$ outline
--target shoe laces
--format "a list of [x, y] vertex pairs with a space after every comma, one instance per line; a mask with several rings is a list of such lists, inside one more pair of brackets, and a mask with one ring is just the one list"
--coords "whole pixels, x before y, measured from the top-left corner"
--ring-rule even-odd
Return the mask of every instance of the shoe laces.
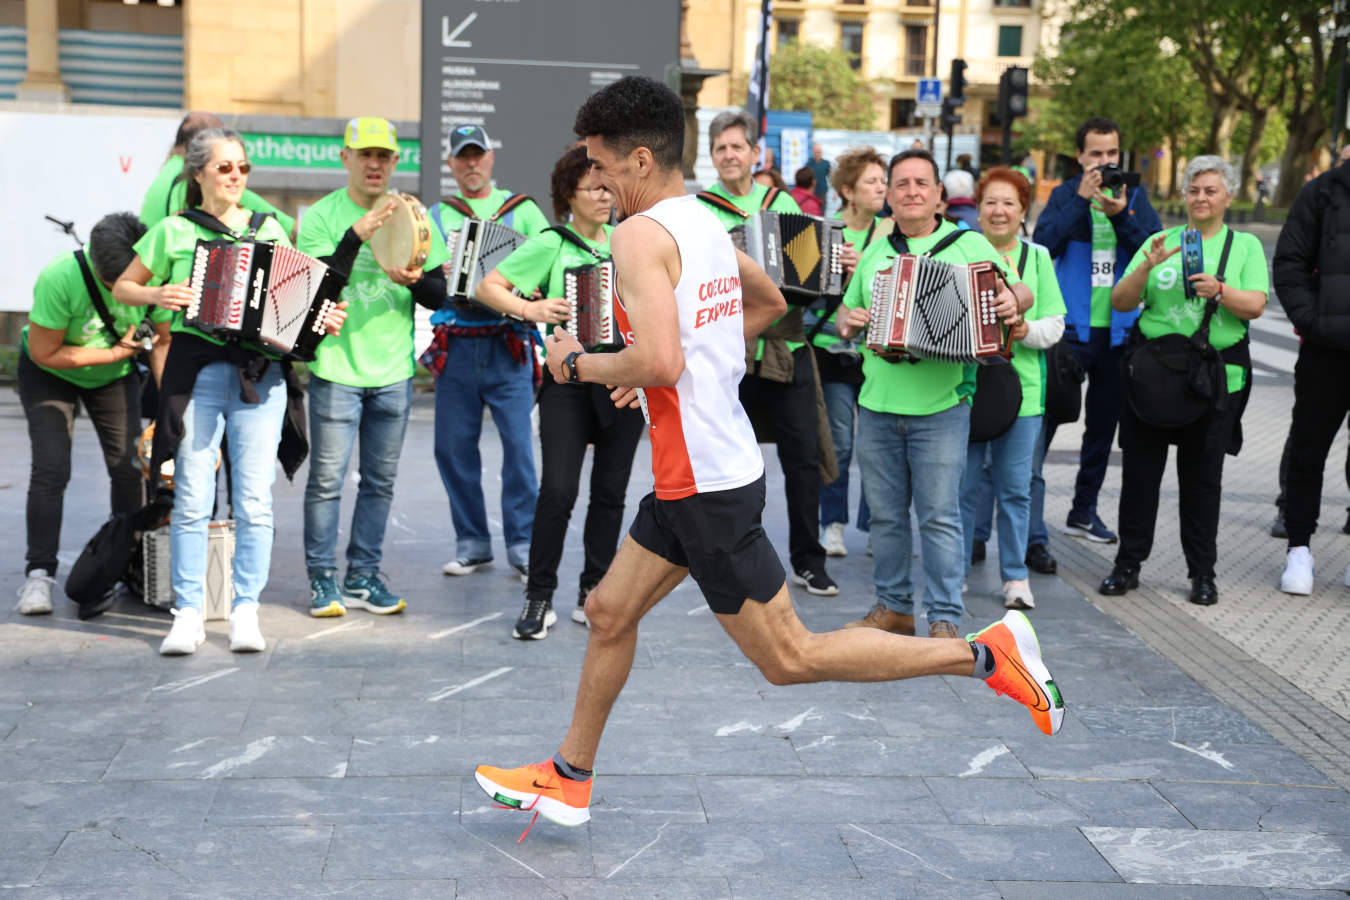
[[551, 605], [551, 599], [534, 597], [532, 598], [527, 598], [525, 604], [521, 617], [523, 619], [542, 619]]
[[1034, 706], [1040, 701], [1040, 694], [1026, 678], [1021, 678], [1009, 674], [1009, 670], [1015, 668], [1009, 664], [1007, 655], [999, 648], [992, 644], [986, 644], [995, 655], [995, 671], [986, 679], [986, 683], [1000, 696], [1007, 696], [1027, 706]]
[[49, 590], [56, 585], [56, 580], [52, 576], [33, 573], [27, 576], [25, 582], [17, 589], [16, 593], [20, 598], [24, 598], [31, 592], [37, 590], [40, 584], [46, 584]]

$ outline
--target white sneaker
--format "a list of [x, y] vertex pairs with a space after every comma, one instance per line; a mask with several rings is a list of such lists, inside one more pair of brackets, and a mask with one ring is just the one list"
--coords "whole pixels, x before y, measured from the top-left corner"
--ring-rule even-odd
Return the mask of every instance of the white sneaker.
[[822, 542], [827, 555], [831, 557], [847, 557], [847, 551], [844, 541], [844, 535], [845, 527], [844, 523], [830, 523], [825, 528]]
[[19, 598], [16, 610], [23, 615], [33, 615], [50, 614], [53, 610], [51, 592], [55, 581], [45, 569], [35, 569], [30, 572], [18, 592]]
[[197, 648], [205, 639], [204, 624], [201, 611], [195, 608], [171, 609], [174, 620], [170, 631], [161, 644], [159, 651], [161, 655], [182, 655], [193, 654]]
[[1003, 586], [1004, 605], [1006, 609], [1031, 609], [1035, 607], [1034, 597], [1030, 589], [1028, 579], [1006, 581]]
[[450, 576], [459, 576], [471, 574], [491, 562], [493, 557], [475, 558], [464, 556], [447, 563], [442, 568], [443, 574]]
[[260, 652], [265, 650], [266, 644], [259, 627], [258, 618], [258, 608], [256, 604], [249, 603], [237, 607], [232, 611], [229, 621], [230, 650], [234, 652]]
[[1297, 595], [1311, 595], [1314, 585], [1313, 558], [1308, 547], [1293, 547], [1288, 550], [1286, 563], [1280, 583], [1280, 591]]

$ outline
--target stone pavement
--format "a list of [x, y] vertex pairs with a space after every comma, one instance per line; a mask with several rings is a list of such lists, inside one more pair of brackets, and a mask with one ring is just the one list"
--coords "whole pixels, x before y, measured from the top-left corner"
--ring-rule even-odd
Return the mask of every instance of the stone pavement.
[[[0, 892], [17, 897], [576, 897], [775, 898], [790, 897], [1075, 898], [1329, 898], [1350, 892], [1350, 798], [1333, 767], [1320, 767], [1278, 740], [1258, 696], [1245, 711], [1112, 618], [1150, 601], [1144, 593], [1100, 607], [1081, 593], [1103, 565], [1089, 550], [1055, 539], [1069, 579], [1034, 577], [1038, 635], [1069, 706], [1061, 735], [1043, 737], [1023, 709], [971, 679], [944, 677], [894, 684], [770, 687], [720, 630], [692, 584], [683, 585], [644, 622], [633, 673], [602, 746], [591, 824], [568, 830], [543, 821], [519, 844], [528, 817], [492, 808], [469, 776], [476, 763], [530, 763], [554, 751], [570, 713], [586, 632], [565, 617], [580, 566], [579, 521], [574, 520], [558, 598], [563, 620], [544, 642], [511, 639], [522, 591], [501, 562], [462, 580], [439, 574], [451, 551], [447, 506], [431, 458], [431, 404], [419, 396], [404, 455], [384, 566], [410, 605], [404, 616], [310, 620], [299, 544], [304, 473], [275, 487], [278, 534], [261, 620], [270, 645], [263, 655], [230, 655], [223, 623], [209, 623], [207, 642], [194, 657], [167, 659], [154, 653], [169, 617], [129, 603], [90, 623], [79, 623], [65, 600], [45, 619], [0, 612]], [[1249, 538], [1250, 568], [1222, 575], [1223, 604], [1204, 616], [1178, 605], [1169, 636], [1212, 652], [1216, 626], [1255, 657], [1268, 622], [1245, 637], [1209, 616], [1290, 601], [1269, 591], [1279, 545]], [[0, 400], [0, 525], [13, 539], [0, 571], [0, 590], [20, 584], [27, 447], [21, 410], [8, 390]], [[62, 544], [65, 568], [106, 513], [106, 480], [88, 422], [80, 420]], [[862, 534], [849, 532], [850, 557], [830, 562], [840, 598], [794, 597], [809, 628], [836, 628], [870, 605], [870, 567]], [[1299, 649], [1284, 678], [1303, 703], [1341, 720], [1306, 693], [1330, 678], [1315, 657], [1345, 652], [1345, 640], [1315, 617], [1294, 617]], [[1238, 459], [1227, 482], [1262, 514], [1225, 530], [1225, 547], [1269, 520], [1269, 481], [1242, 475]], [[1000, 616], [993, 566], [972, 573], [968, 622], [972, 627]], [[1144, 576], [1170, 610], [1180, 577], [1160, 531], [1159, 551]], [[771, 454], [767, 528], [780, 549], [786, 543], [780, 473]], [[483, 432], [490, 510], [495, 504], [499, 451], [492, 427]], [[645, 441], [630, 491], [630, 509], [650, 483]], [[1071, 470], [1053, 459], [1054, 507]]]

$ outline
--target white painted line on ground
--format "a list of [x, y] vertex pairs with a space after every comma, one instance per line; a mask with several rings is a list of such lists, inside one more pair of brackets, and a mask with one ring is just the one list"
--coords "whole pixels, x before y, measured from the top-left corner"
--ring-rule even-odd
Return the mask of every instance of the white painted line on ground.
[[502, 667], [493, 671], [461, 684], [449, 687], [425, 699], [428, 702], [435, 702], [460, 692], [477, 686], [512, 671], [514, 667]]
[[823, 718], [820, 714], [816, 713], [813, 707], [800, 714], [775, 726], [778, 730], [790, 733], [801, 727], [806, 721]]
[[311, 633], [305, 636], [304, 640], [312, 640], [344, 631], [361, 630], [374, 627], [374, 621], [368, 621], [364, 622], [352, 620], [328, 629]]
[[1234, 770], [1234, 765], [1225, 758], [1223, 754], [1209, 749], [1210, 742], [1206, 741], [1198, 747], [1194, 747], [1175, 741], [1168, 741], [1171, 745], [1179, 749], [1192, 753], [1217, 764], [1227, 770]]
[[655, 837], [631, 856], [606, 875], [606, 879], [611, 878], [631, 862], [637, 858], [644, 852], [659, 841], [663, 830], [670, 824], [669, 819], [657, 829]]
[[226, 668], [215, 672], [157, 686], [151, 692], [174, 693], [203, 684], [218, 678], [223, 677], [238, 671], [238, 667]]
[[998, 745], [984, 750], [977, 754], [971, 759], [965, 772], [959, 774], [958, 777], [969, 777], [980, 774], [990, 763], [1002, 756], [1011, 752], [1005, 745]]
[[428, 639], [433, 640], [437, 640], [501, 617], [503, 613], [499, 611], [470, 621], [454, 627], [428, 635]]
[[460, 824], [461, 829], [472, 838], [490, 847], [524, 868], [542, 880], [546, 880], [545, 876], [518, 858], [496, 846], [496, 845], [476, 835]]
[[747, 721], [742, 720], [730, 725], [720, 726], [715, 732], [715, 737], [721, 737], [728, 736], [743, 732], [758, 733], [762, 730], [762, 726], [755, 725]]
[[201, 777], [208, 779], [215, 778], [258, 760], [273, 748], [277, 740], [276, 736], [266, 736], [250, 743], [240, 755], [229, 757], [203, 770]]
[[687, 611], [685, 614], [688, 616], [694, 616], [706, 612], [710, 612], [710, 608], [704, 603], [700, 603], [700, 605]]
[[175, 748], [170, 752], [175, 753], [184, 752], [206, 743], [207, 739], [199, 739]]
[[952, 876], [946, 872], [928, 863], [916, 854], [863, 828], [860, 827], [855, 824], [849, 823], [850, 827], [892, 848], [902, 852], [912, 857], [924, 866], [936, 872], [949, 880], [954, 880]]

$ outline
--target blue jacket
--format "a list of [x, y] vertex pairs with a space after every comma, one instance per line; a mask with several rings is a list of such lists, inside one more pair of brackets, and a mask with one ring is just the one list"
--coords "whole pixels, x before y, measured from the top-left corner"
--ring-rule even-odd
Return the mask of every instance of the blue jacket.
[[[1055, 263], [1057, 276], [1067, 309], [1066, 328], [1072, 328], [1079, 342], [1087, 342], [1090, 336], [1092, 231], [1089, 201], [1078, 195], [1081, 174], [1068, 180], [1053, 190], [1045, 208], [1039, 215], [1032, 240], [1047, 247]], [[1160, 219], [1150, 203], [1144, 188], [1129, 189], [1127, 207], [1118, 215], [1110, 219], [1118, 238], [1114, 280], [1119, 280], [1136, 251], [1148, 237], [1162, 230]], [[1120, 346], [1140, 313], [1137, 309], [1129, 313], [1111, 312], [1111, 346]]]

